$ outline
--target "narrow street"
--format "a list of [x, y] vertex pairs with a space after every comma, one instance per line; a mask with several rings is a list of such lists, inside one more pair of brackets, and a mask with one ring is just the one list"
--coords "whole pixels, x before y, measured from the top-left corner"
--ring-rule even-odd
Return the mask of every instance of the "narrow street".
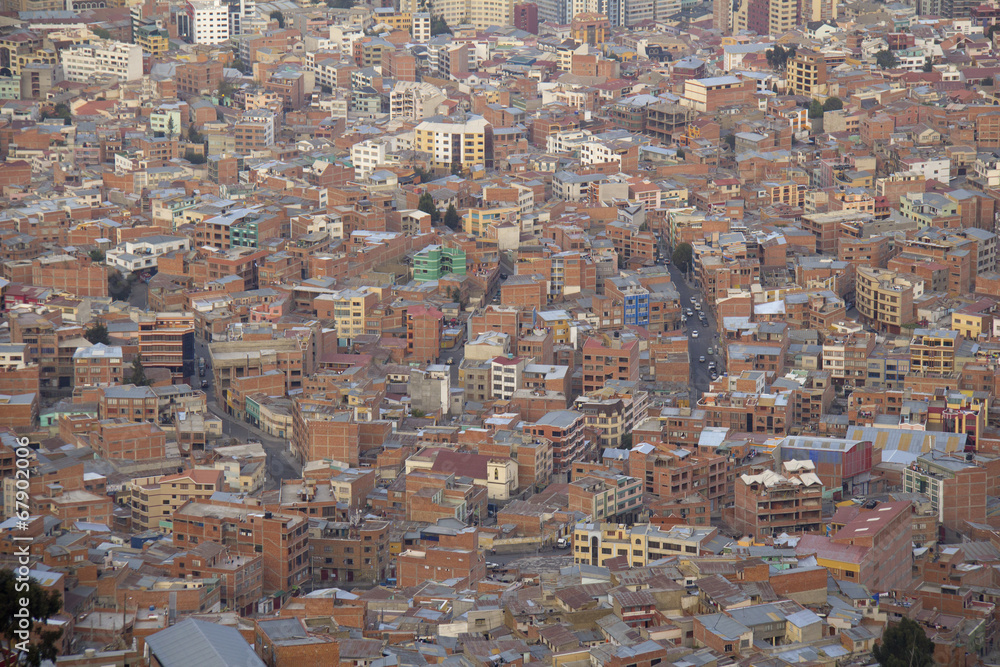
[[[273, 437], [253, 426], [228, 414], [219, 402], [212, 384], [213, 378], [211, 367], [208, 365], [204, 379], [209, 382], [209, 387], [205, 390], [208, 394], [207, 409], [222, 420], [222, 428], [224, 436], [235, 439], [241, 443], [252, 441], [260, 442], [267, 453], [267, 470], [265, 488], [270, 490], [278, 487], [280, 480], [300, 478], [302, 468], [291, 453], [289, 440]], [[206, 364], [210, 364], [207, 344], [202, 340], [195, 338], [195, 356], [205, 358]]]
[[[709, 326], [703, 326], [695, 311], [695, 317], [689, 317], [687, 322], [690, 360], [691, 361], [690, 384], [692, 391], [692, 401], [696, 401], [702, 393], [708, 391], [710, 380], [709, 361], [715, 361], [718, 365], [718, 371], [720, 375], [724, 372], [722, 356], [718, 351], [719, 339], [719, 327], [711, 310], [705, 306], [702, 293], [690, 285], [685, 279], [682, 271], [672, 264], [668, 266], [672, 282], [680, 293], [681, 309], [693, 309], [692, 296], [702, 303]], [[690, 333], [693, 329], [699, 332], [699, 338], [691, 338]], [[712, 355], [707, 354], [710, 346], [714, 350]], [[705, 363], [698, 361], [701, 356], [705, 356]]]

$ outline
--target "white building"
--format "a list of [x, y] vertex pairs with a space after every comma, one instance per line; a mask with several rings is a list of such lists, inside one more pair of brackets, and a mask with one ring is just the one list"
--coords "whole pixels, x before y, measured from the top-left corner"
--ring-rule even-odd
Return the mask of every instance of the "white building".
[[61, 54], [64, 78], [70, 82], [89, 83], [99, 76], [114, 76], [123, 81], [136, 81], [143, 77], [143, 59], [141, 46], [109, 40], [102, 40], [97, 42], [78, 44], [67, 47]]
[[106, 252], [106, 263], [110, 266], [114, 267], [125, 273], [152, 268], [157, 266], [158, 257], [174, 251], [185, 251], [190, 249], [190, 239], [185, 237], [162, 235], [153, 235], [134, 241], [127, 241]]
[[228, 41], [230, 36], [230, 12], [229, 5], [219, 0], [188, 0], [185, 14], [187, 21], [186, 33], [190, 42], [196, 44], [220, 44]]
[[365, 178], [381, 166], [388, 163], [390, 157], [388, 143], [382, 140], [371, 139], [352, 145], [351, 150], [351, 162], [355, 168], [357, 178]]
[[420, 119], [438, 114], [436, 108], [448, 98], [440, 89], [430, 83], [405, 81], [397, 81], [390, 94], [390, 116], [392, 120], [403, 118]]
[[411, 35], [416, 43], [425, 43], [431, 40], [431, 15], [427, 12], [416, 12], [412, 14]]
[[234, 36], [244, 34], [252, 34], [254, 26], [254, 19], [256, 12], [256, 5], [255, 0], [235, 0], [228, 4], [229, 33]]

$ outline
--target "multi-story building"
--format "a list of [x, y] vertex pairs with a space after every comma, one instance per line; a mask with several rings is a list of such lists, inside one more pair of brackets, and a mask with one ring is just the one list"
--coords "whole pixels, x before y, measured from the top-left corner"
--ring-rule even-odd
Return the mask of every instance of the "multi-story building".
[[785, 532], [793, 533], [818, 532], [822, 527], [822, 507], [823, 485], [814, 471], [815, 465], [810, 461], [786, 461], [782, 464], [783, 474], [767, 470], [755, 475], [741, 474], [735, 481], [735, 529], [756, 539]]
[[325, 586], [344, 584], [378, 584], [386, 580], [389, 572], [390, 555], [389, 542], [390, 522], [368, 519], [358, 526], [348, 522], [317, 520], [310, 521], [310, 552], [313, 582]]
[[276, 133], [276, 121], [273, 111], [266, 109], [257, 109], [244, 112], [234, 127], [234, 145], [236, 153], [248, 153], [254, 151], [262, 151], [274, 145]]
[[170, 521], [175, 511], [190, 500], [196, 501], [209, 499], [215, 492], [223, 490], [224, 474], [222, 470], [209, 470], [197, 469], [169, 475], [133, 479], [130, 484], [130, 502], [132, 517], [132, 528], [134, 532], [153, 530], [166, 533], [170, 533]]
[[430, 153], [432, 166], [441, 169], [452, 169], [454, 164], [465, 170], [477, 165], [489, 169], [493, 167], [494, 153], [492, 125], [481, 117], [472, 117], [464, 122], [449, 122], [423, 121], [415, 127], [414, 150]]
[[339, 344], [343, 346], [350, 345], [350, 340], [367, 333], [366, 318], [368, 311], [380, 300], [377, 292], [368, 288], [363, 288], [358, 290], [348, 289], [318, 295], [314, 302], [315, 309], [318, 317], [325, 320], [334, 320]]
[[574, 410], [559, 410], [549, 412], [543, 417], [528, 427], [532, 435], [547, 439], [552, 443], [553, 455], [553, 472], [560, 472], [569, 467], [571, 463], [584, 457], [587, 451], [593, 448], [593, 443], [588, 442], [585, 436], [586, 415]]
[[413, 280], [418, 281], [435, 281], [447, 274], [454, 274], [458, 276], [465, 276], [467, 272], [467, 264], [466, 251], [460, 248], [446, 247], [438, 245], [430, 245], [423, 248], [413, 256]]
[[902, 326], [915, 321], [914, 300], [924, 294], [925, 281], [914, 274], [898, 273], [890, 270], [861, 266], [856, 268], [856, 304], [858, 312], [865, 323], [878, 330], [896, 334], [900, 334]]
[[637, 339], [614, 338], [605, 335], [601, 338], [595, 337], [588, 338], [583, 346], [583, 392], [588, 393], [603, 388], [608, 380], [619, 380], [635, 382], [639, 380], [639, 343]]
[[946, 329], [915, 329], [910, 345], [910, 371], [916, 373], [950, 374], [956, 371], [956, 353], [963, 340], [957, 331]]
[[252, 504], [231, 503], [213, 500], [201, 501], [190, 500], [173, 513], [172, 526], [174, 544], [182, 548], [210, 541], [228, 546], [231, 552], [243, 556], [263, 556], [263, 587], [265, 594], [289, 590], [304, 585], [309, 578], [309, 522], [307, 518], [296, 513], [272, 513]]
[[100, 419], [121, 419], [136, 423], [152, 421], [156, 423], [158, 412], [158, 400], [154, 391], [149, 386], [136, 386], [131, 385], [104, 386], [98, 389], [99, 398], [98, 403], [98, 413]]
[[441, 311], [430, 306], [418, 305], [407, 308], [405, 324], [406, 328], [407, 357], [414, 360], [433, 363], [441, 353], [442, 326], [444, 317]]
[[875, 348], [876, 340], [874, 335], [863, 332], [850, 334], [830, 335], [823, 343], [823, 370], [829, 373], [834, 382], [838, 384], [851, 384], [855, 386], [864, 386], [867, 380], [868, 359]]
[[188, 0], [186, 7], [186, 11], [178, 15], [178, 19], [180, 31], [192, 44], [219, 44], [227, 42], [230, 37], [230, 8], [229, 4], [220, 0]]
[[135, 81], [143, 76], [143, 49], [138, 45], [106, 40], [95, 42], [71, 45], [61, 52], [61, 61], [64, 75], [67, 80], [79, 83], [92, 82], [96, 77], [107, 76], [116, 77], [121, 81]]
[[90, 347], [78, 348], [73, 355], [75, 373], [74, 380], [74, 387], [98, 385], [122, 384], [124, 366], [122, 348], [118, 346], [109, 346], [99, 343]]
[[785, 76], [787, 89], [791, 94], [802, 95], [810, 98], [825, 95], [827, 78], [827, 64], [824, 54], [817, 52], [800, 51], [788, 60]]
[[932, 509], [937, 515], [939, 522], [949, 529], [960, 531], [968, 529], [966, 523], [982, 523], [986, 521], [987, 470], [966, 459], [966, 455], [951, 455], [932, 451], [917, 458], [913, 464], [903, 469], [903, 491], [923, 494], [930, 497]]
[[718, 535], [717, 529], [712, 527], [675, 526], [666, 530], [651, 524], [639, 524], [631, 526], [605, 523], [579, 523], [573, 528], [572, 553], [575, 563], [603, 567], [606, 560], [618, 557], [626, 558], [630, 567], [642, 567], [650, 562], [679, 555], [698, 556], [708, 551], [708, 542]]

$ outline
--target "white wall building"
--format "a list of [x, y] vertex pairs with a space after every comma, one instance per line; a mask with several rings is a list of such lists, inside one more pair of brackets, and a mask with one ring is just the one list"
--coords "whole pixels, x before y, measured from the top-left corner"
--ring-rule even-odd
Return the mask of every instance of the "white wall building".
[[195, 44], [219, 44], [228, 41], [230, 36], [230, 12], [229, 5], [219, 0], [189, 0], [186, 10], [187, 22], [187, 34], [190, 41]]
[[123, 81], [136, 81], [143, 77], [143, 67], [142, 50], [140, 46], [109, 40], [102, 40], [97, 42], [78, 44], [67, 47], [61, 54], [63, 73], [66, 80], [82, 83], [89, 83], [99, 76], [114, 76]]
[[134, 241], [127, 241], [106, 253], [106, 263], [124, 272], [131, 272], [156, 267], [158, 257], [173, 251], [184, 251], [190, 249], [190, 239], [185, 237], [162, 235], [153, 235]]

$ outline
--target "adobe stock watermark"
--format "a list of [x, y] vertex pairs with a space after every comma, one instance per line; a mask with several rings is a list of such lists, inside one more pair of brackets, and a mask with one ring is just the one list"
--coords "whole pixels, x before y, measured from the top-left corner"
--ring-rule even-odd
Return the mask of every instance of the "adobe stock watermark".
[[[30, 568], [30, 548], [33, 537], [16, 534], [27, 532], [29, 524], [29, 493], [32, 453], [28, 446], [29, 442], [28, 437], [17, 438], [14, 502], [15, 508], [13, 515], [16, 519], [15, 534], [11, 539], [16, 543], [14, 551], [19, 564], [15, 569], [15, 593], [25, 593], [29, 592]], [[14, 633], [18, 641], [13, 647], [18, 651], [28, 651], [33, 622], [30, 611], [30, 599], [26, 597], [19, 597], [14, 615], [16, 622]]]

